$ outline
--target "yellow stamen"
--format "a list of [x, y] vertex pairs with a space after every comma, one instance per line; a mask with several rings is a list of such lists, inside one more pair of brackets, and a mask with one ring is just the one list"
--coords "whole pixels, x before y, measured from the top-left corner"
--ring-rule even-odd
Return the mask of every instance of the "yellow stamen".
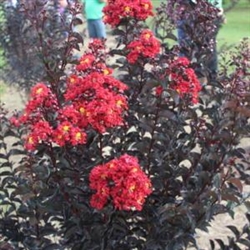
[[102, 179], [106, 179], [106, 174], [102, 174], [101, 177]]
[[85, 59], [80, 61], [80, 64], [84, 64], [89, 63], [89, 58], [87, 58]]
[[136, 49], [136, 50], [140, 52], [142, 48], [141, 46], [137, 46]]
[[133, 167], [131, 171], [132, 172], [134, 173], [138, 171], [138, 168], [137, 167]]
[[80, 140], [82, 137], [82, 133], [81, 132], [77, 132], [75, 136], [76, 141], [77, 140]]
[[124, 8], [125, 12], [130, 12], [131, 8], [128, 6], [127, 6]]
[[104, 75], [109, 75], [109, 70], [108, 69], [104, 69], [103, 72]]
[[28, 143], [31, 144], [35, 143], [34, 142], [33, 137], [30, 136], [28, 139]]
[[70, 78], [70, 83], [74, 84], [76, 81], [76, 79], [74, 78]]
[[151, 36], [151, 34], [150, 33], [146, 33], [145, 35], [144, 33], [144, 38], [148, 40]]
[[68, 132], [70, 128], [68, 125], [64, 125], [66, 126], [63, 126], [63, 131]]
[[123, 105], [123, 101], [122, 100], [118, 100], [116, 103], [117, 106], [120, 107]]
[[147, 4], [143, 4], [145, 10], [148, 10], [149, 8], [149, 4], [145, 3]]
[[41, 94], [43, 92], [43, 88], [39, 88], [36, 90], [36, 94]]
[[79, 113], [85, 114], [86, 113], [86, 109], [84, 107], [80, 107], [79, 111], [81, 112]]
[[114, 166], [114, 164], [112, 163], [111, 164], [110, 163], [108, 167], [110, 168], [113, 168]]
[[129, 189], [132, 193], [135, 189], [135, 185], [132, 185], [132, 187], [131, 185]]

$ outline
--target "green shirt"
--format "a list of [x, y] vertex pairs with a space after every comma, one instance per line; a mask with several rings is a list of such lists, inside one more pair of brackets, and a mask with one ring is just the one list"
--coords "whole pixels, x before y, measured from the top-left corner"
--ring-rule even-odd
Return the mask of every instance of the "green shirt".
[[97, 20], [98, 19], [102, 19], [103, 15], [103, 11], [102, 13], [103, 8], [105, 5], [105, 3], [98, 0], [82, 0], [85, 5], [84, 11], [87, 19]]
[[207, 1], [216, 7], [222, 9], [222, 0], [207, 0]]

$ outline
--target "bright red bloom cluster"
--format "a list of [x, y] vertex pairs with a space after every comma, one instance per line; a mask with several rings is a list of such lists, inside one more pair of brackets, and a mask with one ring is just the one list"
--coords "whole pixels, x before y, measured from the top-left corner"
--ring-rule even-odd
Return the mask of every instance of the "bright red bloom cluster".
[[[78, 65], [76, 66], [77, 72], [69, 76], [68, 81], [67, 89], [64, 95], [66, 101], [71, 102], [71, 111], [67, 112], [72, 116], [68, 120], [73, 120], [82, 128], [89, 126], [102, 133], [106, 131], [107, 128], [123, 125], [123, 119], [122, 115], [128, 107], [127, 103], [127, 99], [123, 92], [128, 88], [125, 84], [112, 77], [112, 70], [106, 66], [103, 60], [102, 60], [105, 48], [102, 41], [96, 38], [89, 46], [90, 52], [88, 52], [81, 57]], [[66, 114], [64, 110], [63, 114]]]
[[[192, 101], [195, 105], [198, 101], [198, 95], [201, 89], [201, 86], [199, 81], [194, 71], [191, 67], [190, 62], [187, 58], [184, 57], [180, 57], [172, 63], [168, 69], [166, 73], [166, 74], [170, 76], [170, 88], [171, 88], [177, 91], [181, 97], [187, 95], [191, 96], [192, 100]], [[155, 90], [156, 95], [161, 95], [163, 91], [163, 90], [162, 86], [158, 86]]]
[[[112, 73], [112, 69], [108, 68], [106, 64], [104, 63], [105, 59], [105, 46], [103, 41], [99, 39], [95, 39], [88, 45], [89, 51], [84, 54], [79, 60], [79, 64], [76, 66], [76, 70], [81, 73], [79, 74], [82, 75], [86, 75], [92, 72], [97, 72], [102, 73], [105, 75], [111, 75]], [[73, 83], [77, 80], [77, 76], [71, 75], [69, 79], [69, 83]]]
[[185, 94], [191, 95], [192, 99], [192, 101], [194, 104], [198, 102], [198, 95], [201, 89], [201, 86], [199, 81], [194, 71], [191, 67], [190, 62], [187, 58], [181, 57], [180, 57], [172, 64], [170, 78], [171, 76], [171, 85], [170, 87], [174, 89], [182, 96], [187, 95]]
[[105, 206], [109, 199], [112, 199], [114, 207], [119, 210], [129, 210], [134, 209], [139, 211], [141, 210], [146, 198], [152, 191], [150, 179], [147, 176], [141, 169], [138, 162], [137, 158], [125, 154], [119, 158], [115, 159], [105, 164], [94, 167], [91, 172], [89, 177], [90, 183], [90, 188], [96, 191], [96, 192], [92, 197], [90, 202], [92, 207], [99, 209], [101, 209]]
[[[67, 142], [73, 145], [82, 144], [86, 142], [86, 134], [77, 124], [73, 118], [73, 112], [70, 107], [60, 108], [58, 104], [57, 99], [53, 92], [49, 87], [42, 83], [39, 83], [33, 87], [31, 91], [31, 96], [29, 101], [26, 106], [24, 114], [22, 116], [15, 120], [12, 117], [12, 122], [18, 127], [21, 123], [26, 124], [29, 130], [25, 145], [26, 149], [31, 151], [35, 150], [38, 145], [42, 143], [56, 143], [61, 146], [64, 146]], [[62, 113], [65, 112], [65, 115]]]
[[46, 121], [39, 121], [33, 125], [31, 129], [31, 131], [29, 135], [26, 139], [26, 148], [29, 150], [34, 150], [37, 145], [42, 141], [47, 141], [50, 137], [52, 134], [52, 129], [48, 122]]
[[[83, 127], [90, 125], [95, 129], [101, 133], [105, 132], [107, 128], [118, 126], [123, 124], [122, 112], [128, 108], [127, 104], [127, 100], [123, 93], [127, 86], [122, 83], [111, 76], [103, 73], [93, 72], [85, 76], [76, 78], [74, 74], [74, 83], [69, 83], [67, 90], [64, 96], [66, 100], [71, 102], [75, 111], [77, 111], [77, 117], [74, 118], [80, 126]], [[72, 111], [70, 116], [74, 116], [74, 114]], [[73, 117], [71, 117], [72, 121]]]
[[68, 77], [67, 82], [67, 88], [64, 94], [65, 101], [58, 101], [57, 97], [54, 93], [51, 88], [42, 83], [38, 83], [31, 91], [31, 97], [26, 106], [24, 114], [17, 119], [12, 118], [12, 122], [17, 126], [23, 123], [27, 125], [29, 132], [26, 141], [26, 148], [29, 150], [35, 150], [38, 145], [42, 143], [55, 143], [62, 147], [66, 144], [76, 145], [86, 143], [86, 129], [90, 126], [101, 133], [105, 132], [108, 128], [123, 125], [123, 113], [128, 107], [127, 100], [124, 91], [128, 87], [111, 76], [112, 71], [105, 64], [102, 58], [100, 50], [104, 50], [104, 45], [99, 40], [95, 40], [89, 45], [90, 51], [81, 57], [79, 63], [76, 67], [76, 72]]
[[127, 18], [131, 18], [139, 20], [144, 20], [148, 18], [149, 16], [153, 16], [153, 6], [151, 1], [149, 0], [129, 0], [125, 1], [121, 0], [108, 0], [108, 4], [104, 7], [103, 11], [105, 15], [104, 21], [114, 27], [118, 25], [120, 23], [122, 19]]
[[143, 30], [139, 37], [139, 39], [132, 41], [127, 47], [130, 52], [127, 56], [128, 61], [131, 63], [135, 63], [138, 59], [139, 57], [146, 58], [154, 58], [160, 51], [160, 45], [161, 47], [159, 40], [153, 35], [152, 31], [148, 30]]

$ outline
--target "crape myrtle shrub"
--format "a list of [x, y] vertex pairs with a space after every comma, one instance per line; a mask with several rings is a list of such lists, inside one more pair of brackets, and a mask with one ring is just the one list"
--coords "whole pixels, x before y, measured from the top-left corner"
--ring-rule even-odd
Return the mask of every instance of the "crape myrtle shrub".
[[[209, 80], [213, 78], [213, 72], [211, 72], [211, 60], [213, 60], [213, 51], [217, 50], [216, 42], [215, 38], [222, 23], [224, 18], [219, 9], [210, 4], [206, 1], [185, 1], [179, 0], [175, 1], [169, 0], [166, 8], [164, 8], [165, 15], [167, 14], [168, 18], [176, 25], [181, 27], [181, 30], [185, 32], [185, 40], [184, 37], [181, 41], [181, 47], [180, 52], [188, 57], [193, 62], [196, 72], [198, 76], [206, 76]], [[200, 36], [201, 32], [205, 35]]]
[[[104, 41], [95, 40], [89, 44], [76, 66], [69, 71], [66, 78], [57, 74], [57, 70], [47, 72], [56, 77], [48, 77], [48, 82], [40, 82], [31, 89], [30, 98], [23, 112], [9, 118], [5, 110], [1, 108], [1, 155], [1, 216], [0, 231], [2, 246], [12, 249], [184, 249], [188, 246], [196, 247], [195, 228], [205, 230], [216, 214], [229, 212], [233, 217], [233, 208], [242, 203], [249, 204], [243, 186], [249, 183], [249, 156], [239, 144], [242, 137], [249, 136], [249, 58], [248, 41], [244, 40], [230, 59], [225, 59], [220, 76], [220, 86], [209, 85], [201, 86], [195, 73], [193, 64], [187, 59], [178, 57], [178, 48], [162, 44], [146, 26], [144, 20], [153, 14], [151, 1], [116, 1], [110, 0], [105, 8], [105, 21], [114, 28], [117, 42], [109, 51]], [[244, 245], [249, 246], [249, 226], [246, 213], [246, 224], [244, 228], [229, 227], [237, 236], [226, 243], [219, 239], [211, 244], [212, 249], [217, 243], [224, 249], [239, 249]]]
[[74, 31], [74, 27], [82, 22], [77, 16], [81, 11], [81, 6], [73, 7], [73, 2], [68, 4], [67, 8], [61, 13], [60, 8], [59, 1], [40, 0], [35, 1], [29, 0], [24, 1], [17, 0], [15, 5], [10, 3], [10, 1], [1, 1], [1, 10], [0, 45], [3, 50], [4, 54], [5, 65], [0, 70], [2, 79], [7, 84], [14, 84], [19, 87], [28, 91], [38, 80], [49, 80], [45, 78], [53, 78], [56, 83], [63, 73], [64, 74], [65, 67], [72, 59], [72, 48], [79, 49], [78, 44], [82, 39], [80, 35]]

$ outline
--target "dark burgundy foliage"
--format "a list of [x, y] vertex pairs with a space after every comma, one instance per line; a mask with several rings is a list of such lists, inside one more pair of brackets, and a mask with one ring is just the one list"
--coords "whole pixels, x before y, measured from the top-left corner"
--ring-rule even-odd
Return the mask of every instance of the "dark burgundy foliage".
[[70, 4], [63, 13], [59, 12], [59, 1], [36, 1], [28, 0], [26, 1], [18, 0], [16, 5], [10, 4], [10, 1], [2, 1], [1, 6], [1, 10], [0, 44], [4, 51], [5, 61], [6, 65], [1, 69], [1, 77], [7, 84], [14, 84], [19, 87], [29, 90], [37, 81], [46, 80], [50, 82], [58, 82], [64, 73], [66, 65], [74, 61], [72, 57], [72, 49], [79, 50], [79, 46], [83, 41], [81, 36], [74, 31], [74, 27], [82, 22], [78, 15], [81, 11], [80, 5], [74, 9]]

